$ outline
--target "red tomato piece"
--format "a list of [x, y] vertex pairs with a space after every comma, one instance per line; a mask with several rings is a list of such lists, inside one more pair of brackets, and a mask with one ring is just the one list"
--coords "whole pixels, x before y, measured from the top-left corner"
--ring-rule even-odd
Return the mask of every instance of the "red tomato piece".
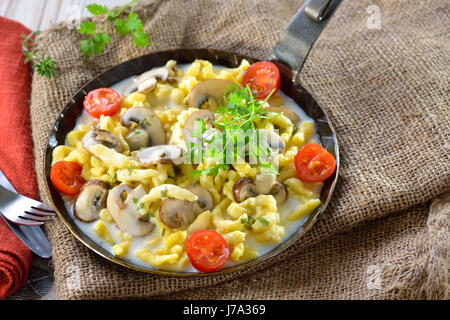
[[83, 104], [86, 111], [92, 116], [99, 119], [102, 114], [106, 116], [111, 116], [115, 114], [120, 110], [121, 106], [121, 98], [118, 92], [110, 88], [101, 88], [90, 91], [87, 95], [86, 94]]
[[295, 157], [295, 163], [296, 169], [298, 174], [301, 179], [310, 182], [316, 182], [323, 181], [330, 177], [333, 173], [336, 167], [336, 161], [334, 157], [325, 149], [321, 146], [317, 144], [307, 144], [300, 149]]
[[75, 162], [69, 161], [58, 161], [51, 167], [50, 174], [50, 178], [53, 184], [57, 190], [66, 195], [75, 195], [79, 193], [85, 181], [81, 176], [82, 166]]
[[261, 61], [253, 64], [247, 69], [243, 77], [243, 85], [244, 87], [248, 85], [256, 99], [264, 100], [274, 89], [273, 95], [279, 90], [281, 82], [280, 72], [278, 68], [274, 63], [267, 61]]
[[196, 269], [202, 272], [212, 272], [221, 268], [228, 259], [230, 252], [228, 244], [222, 236], [214, 230], [206, 229], [199, 230], [190, 235], [186, 243], [185, 248], [186, 252], [191, 263]]

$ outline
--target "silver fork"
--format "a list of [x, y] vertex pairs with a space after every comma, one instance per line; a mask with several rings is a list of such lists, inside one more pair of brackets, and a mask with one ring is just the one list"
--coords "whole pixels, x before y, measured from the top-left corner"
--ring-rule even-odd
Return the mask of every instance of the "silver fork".
[[56, 213], [51, 206], [18, 194], [10, 191], [0, 185], [0, 211], [7, 220], [13, 223], [21, 225], [33, 226], [42, 225]]

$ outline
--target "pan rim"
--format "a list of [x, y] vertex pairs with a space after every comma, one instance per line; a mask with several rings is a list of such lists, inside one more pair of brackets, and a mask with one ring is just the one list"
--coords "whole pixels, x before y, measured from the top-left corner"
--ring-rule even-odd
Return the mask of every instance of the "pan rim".
[[149, 269], [138, 266], [129, 261], [114, 256], [104, 248], [97, 244], [79, 229], [75, 230], [76, 224], [65, 209], [67, 216], [72, 222], [68, 220], [58, 208], [51, 193], [48, 172], [50, 171], [48, 157], [52, 152], [51, 140], [60, 120], [62, 115], [66, 114], [75, 100], [74, 98], [84, 91], [84, 89], [94, 82], [125, 65], [134, 63], [142, 59], [148, 58], [152, 56], [170, 54], [176, 55], [181, 52], [194, 56], [201, 52], [219, 55], [230, 56], [235, 59], [245, 59], [256, 62], [260, 60], [242, 54], [223, 50], [197, 48], [195, 49], [179, 49], [160, 51], [150, 53], [128, 60], [122, 62], [100, 73], [82, 85], [71, 97], [64, 107], [59, 113], [52, 125], [47, 139], [47, 143], [43, 156], [43, 172], [45, 192], [59, 218], [64, 224], [75, 238], [92, 251], [104, 258], [114, 263], [132, 270], [157, 275], [181, 278], [196, 277], [209, 277], [221, 275], [225, 275], [242, 271], [250, 271], [274, 258], [290, 247], [307, 233], [326, 209], [332, 197], [339, 175], [339, 171], [340, 163], [338, 142], [335, 131], [326, 111], [319, 104], [313, 95], [299, 84], [294, 82], [292, 85], [300, 85], [316, 103], [321, 112], [324, 114], [333, 137], [334, 143], [334, 150], [336, 161], [336, 169], [331, 178], [333, 179], [329, 189], [326, 201], [311, 213], [306, 221], [288, 238], [269, 251], [260, 256], [233, 266], [210, 273], [194, 272], [181, 272], [159, 269]]

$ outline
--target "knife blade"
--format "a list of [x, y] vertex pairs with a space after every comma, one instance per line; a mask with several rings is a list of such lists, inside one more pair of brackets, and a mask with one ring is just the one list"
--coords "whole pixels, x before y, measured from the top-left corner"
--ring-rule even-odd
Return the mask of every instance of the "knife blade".
[[[0, 211], [0, 216], [23, 243], [29, 247], [32, 252], [39, 256], [43, 258], [47, 258], [51, 257], [51, 246], [48, 240], [46, 235], [43, 230], [41, 226], [27, 226], [17, 225], [10, 222], [3, 216]], [[17, 193], [15, 189], [0, 169], [0, 185], [13, 192]]]

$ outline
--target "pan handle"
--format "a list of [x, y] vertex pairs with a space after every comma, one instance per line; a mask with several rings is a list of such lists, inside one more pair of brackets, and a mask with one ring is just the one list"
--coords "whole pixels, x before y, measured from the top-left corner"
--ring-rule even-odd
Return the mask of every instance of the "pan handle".
[[310, 50], [331, 16], [340, 4], [341, 0], [307, 0], [304, 4], [292, 19], [283, 31], [280, 39], [273, 50], [271, 58], [279, 66], [282, 73], [295, 81], [305, 61]]

